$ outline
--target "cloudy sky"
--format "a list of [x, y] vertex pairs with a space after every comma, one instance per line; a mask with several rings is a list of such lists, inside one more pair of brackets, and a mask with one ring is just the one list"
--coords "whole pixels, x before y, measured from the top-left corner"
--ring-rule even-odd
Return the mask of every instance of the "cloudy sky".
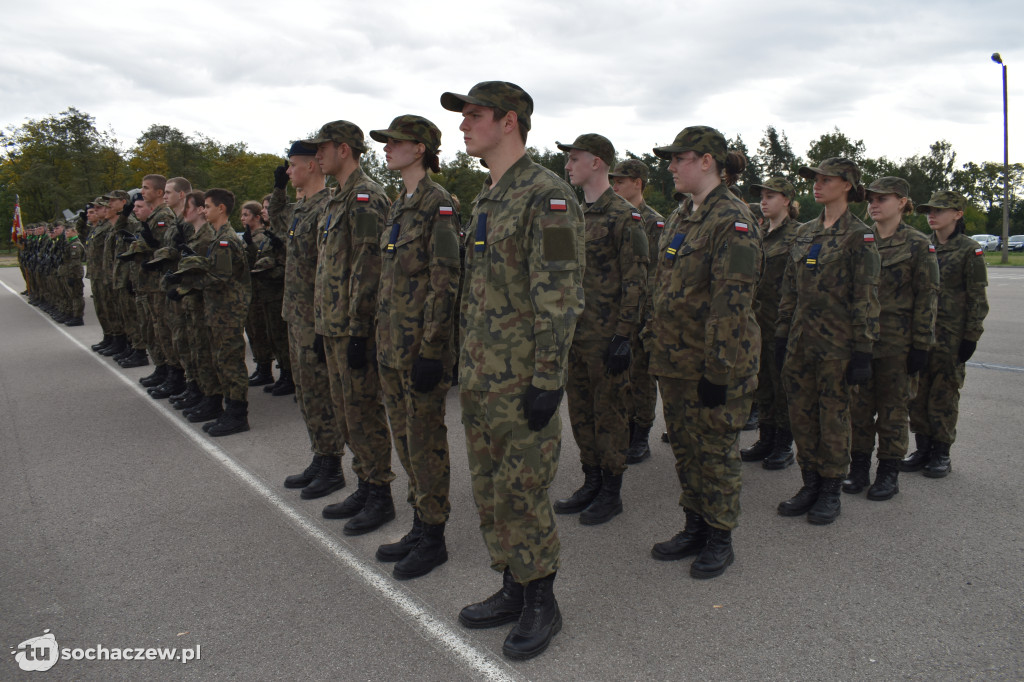
[[[465, 92], [480, 80], [511, 80], [529, 91], [537, 104], [529, 144], [548, 149], [585, 131], [609, 136], [619, 151], [641, 152], [670, 141], [681, 128], [695, 124], [713, 125], [730, 137], [740, 134], [753, 152], [767, 124], [784, 130], [797, 154], [805, 153], [808, 142], [837, 126], [853, 139], [864, 139], [869, 156], [895, 159], [927, 152], [929, 143], [947, 138], [961, 161], [1002, 161], [1001, 75], [989, 55], [998, 50], [1009, 67], [1011, 123], [1024, 120], [1024, 69], [1024, 9], [1018, 0], [918, 0], [859, 3], [791, 0], [563, 1], [518, 0], [508, 3], [400, 0], [251, 2], [222, 0], [133, 3], [110, 0], [4, 2], [4, 45], [0, 53], [0, 128], [55, 114], [72, 105], [94, 116], [99, 128], [112, 131], [125, 147], [154, 122], [205, 134], [224, 143], [244, 141], [255, 151], [281, 153], [287, 142], [341, 117], [368, 129], [385, 127], [397, 114], [416, 113], [432, 119], [443, 131], [442, 155], [460, 150], [459, 117], [439, 107], [441, 91]], [[1024, 125], [1011, 130], [1010, 162], [1024, 160]]]

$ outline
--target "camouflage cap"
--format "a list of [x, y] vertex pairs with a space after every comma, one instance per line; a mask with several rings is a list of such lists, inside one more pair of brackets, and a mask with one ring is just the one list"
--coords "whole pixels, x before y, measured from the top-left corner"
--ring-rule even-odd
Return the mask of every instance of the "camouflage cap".
[[909, 185], [906, 180], [896, 177], [887, 176], [876, 179], [866, 188], [867, 192], [878, 194], [894, 194], [901, 197], [909, 197]]
[[440, 147], [441, 133], [437, 126], [427, 119], [417, 115], [403, 115], [395, 118], [387, 129], [377, 130], [372, 130], [368, 133], [372, 139], [381, 143], [387, 143], [388, 139], [418, 142], [424, 144], [431, 153], [436, 154]]
[[94, 199], [92, 203], [96, 206], [102, 206], [104, 207], [109, 206], [109, 202], [106, 196], [99, 196]]
[[108, 192], [104, 197], [109, 200], [115, 199], [119, 199], [127, 202], [130, 198], [129, 193], [122, 190], [115, 190]]
[[801, 167], [798, 172], [801, 177], [812, 181], [818, 174], [827, 176], [838, 177], [856, 186], [860, 185], [861, 171], [854, 161], [845, 158], [834, 157], [823, 160], [817, 167]]
[[788, 199], [792, 199], [796, 193], [795, 186], [789, 181], [782, 177], [774, 177], [761, 184], [755, 184], [751, 185], [752, 188], [777, 192], [783, 195]]
[[154, 252], [153, 257], [147, 264], [154, 265], [164, 261], [173, 260], [178, 254], [176, 250], [170, 247], [161, 247]]
[[292, 143], [287, 154], [288, 158], [295, 156], [315, 156], [317, 149], [315, 145], [312, 145], [300, 140]]
[[917, 206], [916, 212], [925, 214], [934, 209], [951, 209], [959, 211], [965, 210], [966, 206], [966, 200], [959, 192], [948, 190], [934, 192], [927, 203]]
[[519, 86], [513, 83], [501, 81], [486, 81], [477, 84], [465, 95], [448, 92], [443, 93], [440, 99], [441, 105], [447, 110], [461, 112], [465, 104], [469, 104], [515, 112], [519, 121], [523, 122], [528, 131], [531, 127], [530, 118], [534, 109], [533, 98]]
[[138, 254], [143, 254], [149, 251], [148, 247], [143, 239], [137, 239], [131, 243], [126, 251], [116, 257], [122, 260], [128, 260]]
[[272, 269], [275, 267], [275, 263], [274, 259], [268, 256], [265, 256], [258, 259], [251, 270], [251, 273], [256, 274], [262, 273]]
[[671, 160], [672, 154], [692, 151], [700, 155], [709, 154], [719, 163], [724, 163], [727, 155], [727, 143], [725, 137], [717, 130], [708, 126], [692, 126], [684, 129], [678, 134], [671, 145], [654, 148], [654, 153], [661, 158]]
[[764, 220], [764, 215], [760, 203], [755, 202], [746, 204], [756, 219]]
[[209, 259], [203, 256], [195, 255], [183, 257], [179, 262], [179, 268], [175, 274], [182, 275], [194, 270], [207, 270], [210, 264]]
[[649, 178], [649, 169], [647, 165], [638, 159], [627, 159], [616, 165], [615, 168], [608, 173], [609, 177], [624, 177], [641, 179], [645, 184]]
[[588, 152], [599, 158], [603, 161], [610, 167], [614, 164], [615, 156], [615, 151], [611, 142], [606, 138], [598, 134], [589, 133], [578, 136], [572, 144], [563, 144], [556, 141], [556, 146], [562, 151], [567, 152], [574, 150], [579, 150]]
[[364, 136], [361, 129], [353, 123], [343, 120], [338, 120], [323, 125], [315, 138], [300, 141], [303, 143], [315, 147], [324, 142], [346, 143], [353, 149], [360, 152], [365, 152], [367, 148], [365, 144]]

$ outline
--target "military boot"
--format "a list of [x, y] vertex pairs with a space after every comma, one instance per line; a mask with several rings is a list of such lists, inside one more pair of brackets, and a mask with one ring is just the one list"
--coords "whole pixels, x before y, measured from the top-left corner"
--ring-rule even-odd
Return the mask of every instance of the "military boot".
[[775, 426], [771, 424], [759, 424], [759, 439], [749, 448], [741, 449], [740, 453], [742, 461], [747, 462], [761, 461], [771, 454], [775, 446], [775, 440], [777, 431]]
[[414, 511], [414, 516], [412, 528], [409, 532], [396, 542], [392, 543], [383, 544], [378, 547], [375, 555], [378, 560], [384, 562], [396, 562], [406, 557], [416, 545], [420, 538], [422, 531], [423, 525], [418, 513], [418, 511]]
[[277, 397], [295, 394], [295, 387], [292, 376], [291, 370], [286, 370], [282, 369], [280, 376], [277, 382], [271, 386], [265, 386], [263, 391], [271, 393], [272, 396]]
[[557, 574], [553, 573], [542, 578], [531, 581], [524, 586], [523, 610], [517, 625], [511, 630], [505, 640], [502, 650], [504, 655], [510, 659], [521, 660], [532, 658], [542, 653], [548, 646], [553, 636], [559, 632], [562, 626], [562, 620], [559, 608], [553, 593], [553, 583]]
[[580, 515], [580, 523], [584, 525], [597, 525], [605, 523], [622, 512], [623, 508], [620, 494], [623, 474], [613, 475], [606, 471], [601, 471], [602, 480], [600, 491], [593, 501]]
[[420, 577], [429, 573], [434, 568], [443, 564], [449, 559], [444, 535], [445, 527], [444, 523], [434, 525], [423, 523], [420, 538], [411, 551], [394, 566], [393, 577], [399, 580], [406, 580]]
[[346, 484], [343, 470], [341, 466], [341, 457], [326, 456], [321, 459], [320, 466], [312, 481], [302, 489], [300, 495], [302, 499], [316, 499], [327, 495], [343, 488]]
[[950, 444], [932, 440], [931, 455], [930, 459], [923, 469], [924, 476], [931, 478], [941, 478], [947, 476], [951, 471], [950, 448]]
[[798, 516], [807, 513], [818, 499], [822, 479], [817, 471], [802, 469], [801, 473], [803, 485], [794, 497], [784, 501], [778, 505], [778, 513], [783, 516]]
[[750, 431], [758, 428], [759, 422], [759, 409], [757, 403], [753, 403], [749, 414], [748, 419], [742, 428], [743, 431]]
[[851, 455], [851, 462], [848, 477], [842, 481], [842, 491], [849, 494], [858, 494], [864, 490], [870, 483], [871, 457], [871, 453], [853, 452]]
[[248, 377], [248, 383], [250, 387], [261, 386], [274, 383], [274, 379], [272, 373], [272, 362], [257, 363], [256, 370]]
[[284, 482], [284, 487], [291, 489], [304, 488], [312, 482], [319, 470], [321, 462], [325, 456], [314, 454], [311, 462], [302, 473], [287, 476]]
[[662, 561], [672, 561], [681, 559], [701, 552], [706, 544], [709, 527], [701, 515], [694, 511], [685, 510], [686, 523], [683, 530], [669, 540], [655, 544], [650, 552], [653, 558]]
[[148, 388], [161, 385], [166, 379], [169, 369], [168, 365], [157, 365], [153, 373], [139, 379], [139, 383], [143, 386]]
[[185, 410], [196, 406], [201, 402], [203, 395], [196, 382], [190, 382], [189, 387], [182, 398], [176, 401], [172, 401], [172, 406], [178, 410]]
[[636, 464], [641, 462], [650, 457], [651, 453], [649, 442], [650, 426], [646, 427], [642, 427], [631, 422], [631, 440], [629, 448], [626, 455], [626, 460], [627, 464]]
[[369, 490], [365, 505], [361, 511], [349, 520], [343, 528], [343, 533], [350, 536], [361, 535], [377, 529], [395, 518], [395, 510], [392, 497], [390, 483], [379, 485], [369, 483]]
[[94, 352], [98, 352], [102, 350], [111, 343], [112, 339], [111, 335], [105, 333], [102, 338], [100, 342], [92, 345], [91, 348]]
[[931, 457], [931, 452], [932, 442], [929, 436], [921, 434], [915, 434], [916, 450], [903, 459], [900, 463], [900, 470], [904, 472], [914, 472], [919, 471], [925, 467]]
[[763, 468], [769, 470], [780, 470], [786, 468], [795, 462], [795, 454], [793, 448], [793, 437], [790, 430], [782, 428], [776, 428], [774, 447], [772, 451], [762, 462]]
[[159, 400], [166, 399], [173, 395], [180, 393], [184, 390], [186, 385], [184, 372], [181, 368], [175, 367], [170, 367], [163, 383], [158, 386], [148, 389], [149, 395], [154, 399]]
[[841, 508], [840, 491], [843, 479], [837, 478], [822, 478], [818, 498], [807, 514], [808, 523], [818, 525], [828, 525], [835, 521], [840, 514]]
[[193, 391], [199, 389], [195, 381], [187, 381], [184, 390], [169, 397], [169, 402], [173, 404], [181, 400], [187, 396]]
[[70, 327], [83, 326], [84, 322], [82, 317], [71, 317], [69, 316], [67, 320], [65, 320], [63, 324]]
[[135, 349], [133, 347], [130, 343], [126, 343], [123, 351], [113, 356], [111, 356], [113, 360], [120, 364], [126, 359], [131, 356]]
[[218, 418], [223, 414], [222, 397], [219, 393], [215, 395], [204, 396], [202, 400], [194, 407], [184, 412], [190, 423], [209, 422]]
[[583, 465], [582, 467], [585, 477], [583, 485], [569, 497], [557, 500], [552, 507], [556, 514], [571, 514], [581, 512], [589, 506], [597, 496], [601, 488], [602, 478], [600, 467], [596, 466]]
[[127, 340], [124, 335], [115, 335], [112, 342], [99, 353], [106, 357], [111, 357], [120, 353], [126, 348]]
[[370, 484], [363, 479], [359, 479], [357, 490], [350, 494], [346, 499], [341, 502], [328, 505], [322, 510], [322, 517], [330, 519], [341, 519], [354, 517], [363, 510], [368, 500], [370, 489]]
[[491, 628], [518, 620], [523, 612], [524, 608], [524, 586], [516, 582], [509, 569], [505, 568], [503, 575], [503, 584], [500, 590], [483, 601], [468, 605], [459, 612], [459, 621], [463, 626], [473, 629]]
[[247, 420], [247, 401], [227, 399], [226, 401], [224, 413], [221, 418], [212, 425], [206, 432], [212, 437], [216, 437], [225, 436], [247, 431], [251, 428]]
[[894, 495], [899, 493], [898, 479], [900, 460], [888, 459], [880, 460], [877, 468], [875, 481], [868, 490], [866, 497], [870, 500], [881, 501], [891, 499]]
[[149, 359], [147, 351], [143, 349], [133, 349], [130, 355], [117, 363], [123, 368], [132, 368], [146, 366], [149, 364]]
[[707, 579], [716, 577], [725, 572], [726, 568], [734, 562], [734, 554], [731, 541], [731, 530], [726, 530], [709, 527], [707, 541], [705, 546], [690, 567], [690, 576], [697, 579]]

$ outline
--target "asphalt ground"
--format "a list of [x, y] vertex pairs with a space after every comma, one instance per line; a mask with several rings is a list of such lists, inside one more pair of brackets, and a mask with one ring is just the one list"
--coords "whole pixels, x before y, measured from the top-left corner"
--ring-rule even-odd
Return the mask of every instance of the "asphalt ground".
[[[104, 647], [201, 647], [198, 661], [59, 661], [38, 679], [627, 680], [1007, 680], [1024, 678], [1024, 512], [1020, 448], [1024, 438], [1024, 269], [989, 270], [991, 311], [979, 349], [969, 366], [951, 475], [940, 481], [903, 473], [900, 494], [887, 503], [845, 494], [839, 521], [825, 528], [777, 515], [774, 507], [800, 487], [798, 471], [769, 472], [754, 464], [744, 464], [741, 527], [733, 534], [737, 561], [720, 578], [698, 582], [688, 576], [688, 560], [664, 563], [650, 559], [650, 546], [680, 531], [683, 521], [671, 452], [656, 436], [664, 429], [660, 416], [652, 436], [653, 458], [628, 470], [623, 487], [625, 512], [604, 526], [582, 527], [575, 517], [559, 516], [563, 563], [555, 587], [565, 624], [543, 656], [520, 664], [504, 660], [500, 648], [510, 626], [472, 632], [458, 626], [457, 610], [499, 588], [477, 528], [455, 389], [447, 398], [452, 463], [452, 513], [447, 532], [450, 561], [423, 578], [399, 583], [373, 556], [378, 543], [395, 541], [409, 529], [413, 513], [404, 503], [405, 475], [395, 457], [398, 518], [375, 533], [353, 538], [341, 534], [341, 522], [321, 519], [321, 508], [350, 494], [356, 480], [346, 456], [347, 488], [325, 498], [306, 502], [281, 482], [309, 463], [308, 439], [298, 410], [291, 398], [274, 398], [257, 389], [250, 392], [250, 432], [212, 440], [163, 402], [150, 399], [136, 381], [153, 368], [123, 369], [87, 349], [101, 337], [88, 298], [85, 327], [58, 327], [16, 293], [24, 287], [17, 269], [0, 269], [0, 637], [4, 646], [0, 680], [35, 679], [19, 669], [13, 654], [20, 642], [50, 631], [61, 649]], [[582, 478], [564, 407], [562, 465], [551, 491], [554, 498], [571, 494]], [[750, 445], [757, 432], [744, 432], [741, 445]]]

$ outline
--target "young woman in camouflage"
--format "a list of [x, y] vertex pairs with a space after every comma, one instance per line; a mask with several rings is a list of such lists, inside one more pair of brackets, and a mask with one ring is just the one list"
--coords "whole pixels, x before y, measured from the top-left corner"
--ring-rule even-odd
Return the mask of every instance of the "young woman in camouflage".
[[873, 349], [871, 380], [854, 392], [852, 407], [852, 445], [850, 474], [843, 484], [843, 492], [857, 494], [867, 487], [870, 479], [871, 457], [877, 435], [879, 464], [875, 480], [868, 490], [867, 499], [879, 501], [890, 499], [899, 492], [898, 477], [899, 465], [908, 448], [908, 404], [916, 389], [918, 375], [927, 363], [928, 351], [933, 342], [939, 275], [933, 247], [927, 237], [902, 221], [902, 216], [913, 212], [908, 182], [898, 177], [883, 177], [874, 181], [866, 190], [881, 265], [878, 296], [880, 304], [879, 337]]
[[932, 196], [928, 203], [918, 207], [918, 212], [927, 215], [938, 262], [940, 281], [934, 345], [922, 371], [917, 394], [910, 406], [910, 428], [915, 434], [917, 449], [900, 464], [903, 471], [922, 471], [929, 478], [944, 478], [951, 471], [950, 448], [955, 439], [960, 393], [965, 377], [965, 364], [973, 354], [983, 331], [983, 322], [989, 310], [986, 294], [987, 276], [982, 247], [964, 234], [963, 212], [966, 206], [964, 196], [952, 191], [939, 191]]
[[749, 207], [728, 190], [745, 168], [746, 160], [738, 151], [727, 152], [726, 140], [718, 130], [704, 126], [684, 128], [670, 146], [653, 149], [658, 156], [669, 161], [676, 190], [691, 196], [692, 210], [673, 212], [655, 256], [657, 271], [651, 318], [643, 333], [645, 346], [650, 352], [650, 370], [657, 378], [662, 393], [664, 414], [682, 490], [680, 500], [686, 516], [685, 530], [651, 548], [653, 558], [668, 561], [698, 555], [690, 567], [690, 576], [703, 579], [721, 575], [734, 560], [730, 533], [738, 524], [741, 481], [739, 434], [748, 418], [756, 384], [761, 341], [752, 301], [763, 263], [761, 237]]
[[787, 266], [776, 329], [776, 364], [780, 366], [789, 403], [790, 424], [797, 445], [803, 485], [796, 495], [777, 506], [780, 516], [808, 515], [808, 522], [820, 525], [832, 523], [840, 513], [840, 487], [849, 467], [851, 440], [850, 404], [852, 386], [866, 384], [871, 376], [872, 348], [878, 337], [879, 305], [877, 295], [879, 260], [873, 232], [850, 212], [848, 204], [865, 199], [860, 170], [853, 161], [842, 158], [828, 158], [817, 167], [801, 167], [800, 176], [813, 181], [814, 200], [825, 208], [820, 217], [799, 226]]
[[377, 560], [396, 562], [392, 575], [399, 580], [422, 576], [448, 560], [444, 532], [449, 513], [450, 462], [445, 415], [455, 356], [452, 336], [456, 297], [460, 274], [458, 213], [448, 192], [430, 178], [427, 171], [439, 172], [440, 131], [432, 122], [420, 116], [406, 115], [395, 118], [387, 129], [370, 131], [370, 138], [383, 143], [387, 168], [401, 172], [404, 192], [391, 206], [381, 243], [381, 274], [377, 300], [377, 357], [384, 400], [398, 456], [409, 477], [408, 500], [414, 511], [413, 529], [398, 541], [378, 547]]

